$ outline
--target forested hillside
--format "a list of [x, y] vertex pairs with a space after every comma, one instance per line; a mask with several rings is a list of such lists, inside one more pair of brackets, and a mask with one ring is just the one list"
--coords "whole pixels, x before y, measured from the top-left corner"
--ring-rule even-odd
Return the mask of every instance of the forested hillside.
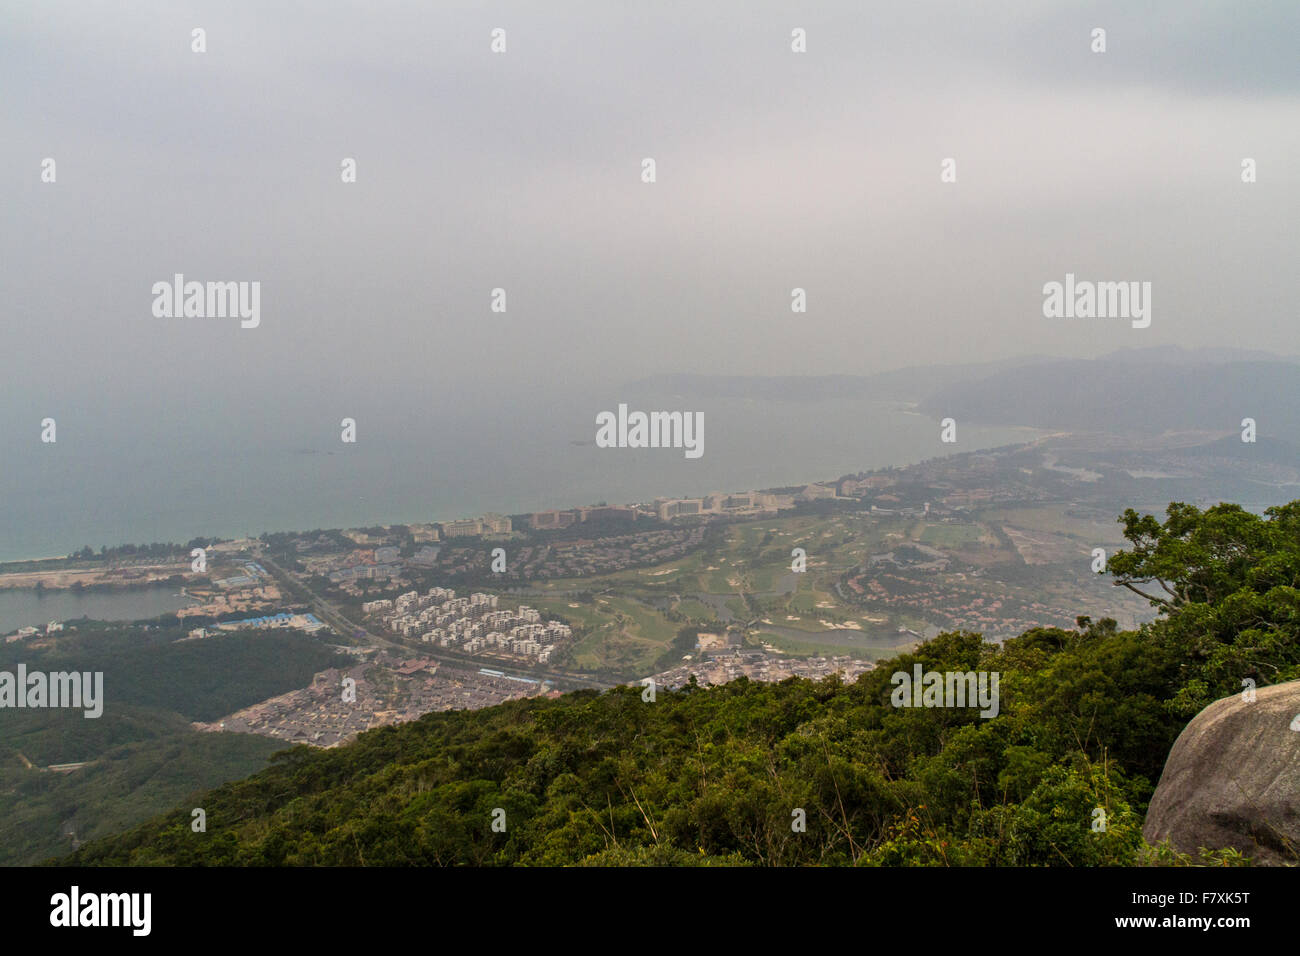
[[[1129, 512], [1121, 518], [1131, 547], [1109, 560], [1116, 582], [1144, 594], [1164, 613], [1137, 632], [1081, 617], [1075, 630], [1037, 629], [997, 647], [970, 633], [945, 633], [846, 685], [834, 679], [765, 685], [742, 680], [709, 690], [691, 687], [646, 701], [640, 687], [519, 701], [480, 711], [430, 714], [411, 724], [375, 730], [334, 751], [299, 748], [279, 755], [270, 769], [197, 798], [207, 814], [207, 833], [192, 832], [189, 804], [124, 834], [87, 845], [65, 862], [80, 864], [339, 865], [637, 864], [1093, 865], [1189, 861], [1145, 846], [1140, 831], [1144, 812], [1170, 747], [1189, 717], [1210, 701], [1238, 692], [1247, 677], [1261, 686], [1300, 678], [1300, 500], [1257, 516], [1229, 504], [1204, 511], [1174, 503], [1163, 521]], [[1000, 674], [999, 715], [982, 719], [977, 708], [893, 706], [891, 675], [919, 664], [927, 671], [986, 671]], [[1217, 862], [1240, 862], [1228, 852], [1211, 856]]]
[[[185, 642], [181, 625], [94, 625], [82, 622], [77, 629], [38, 645], [0, 644], [0, 670], [12, 672], [21, 662], [31, 671], [103, 672], [103, 713], [90, 720], [78, 709], [0, 709], [0, 865], [32, 864], [87, 839], [118, 832], [174, 805], [188, 794], [258, 771], [281, 745], [272, 739], [245, 734], [210, 734], [193, 730], [190, 721], [206, 721], [310, 682], [313, 674], [340, 662], [340, 656], [314, 638], [298, 633], [238, 633]], [[70, 774], [40, 768], [67, 763], [85, 764]]]

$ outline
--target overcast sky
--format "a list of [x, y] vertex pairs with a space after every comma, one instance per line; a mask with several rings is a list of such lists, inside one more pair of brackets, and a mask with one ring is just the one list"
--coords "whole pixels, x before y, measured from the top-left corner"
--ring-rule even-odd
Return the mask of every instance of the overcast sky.
[[[1300, 3], [836, 2], [328, 3], [2, 3], [0, 7], [0, 286], [4, 311], [0, 398], [37, 402], [69, 390], [103, 389], [105, 403], [199, 387], [291, 402], [334, 390], [439, 397], [492, 387], [493, 381], [616, 383], [659, 372], [842, 373], [1040, 353], [1087, 357], [1121, 348], [1171, 343], [1300, 352], [1296, 212], [1300, 207]], [[179, 272], [191, 279], [261, 281], [261, 327], [244, 331], [234, 319], [155, 319], [150, 286]], [[1042, 286], [1070, 272], [1083, 279], [1151, 281], [1153, 322], [1044, 319]], [[807, 289], [808, 313], [791, 314], [791, 288]], [[492, 288], [507, 289], [508, 313], [489, 311]], [[1242, 158], [1258, 161], [1258, 183], [1241, 183]], [[358, 182], [340, 182], [342, 158], [357, 159]], [[956, 159], [957, 183], [940, 183], [940, 161]], [[657, 183], [641, 183], [642, 158], [657, 160]], [[1106, 28], [1107, 52], [1090, 52], [1092, 28]], [[43, 158], [56, 159], [57, 183], [40, 182]], [[207, 53], [191, 52], [192, 28], [206, 29]], [[793, 28], [807, 30], [807, 53], [790, 51]], [[507, 53], [490, 52], [494, 27], [506, 29]]]

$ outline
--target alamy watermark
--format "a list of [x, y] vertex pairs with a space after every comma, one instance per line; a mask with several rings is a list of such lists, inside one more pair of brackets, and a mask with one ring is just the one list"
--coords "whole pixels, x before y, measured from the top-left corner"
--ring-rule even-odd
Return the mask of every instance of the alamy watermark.
[[129, 927], [136, 937], [148, 936], [151, 931], [151, 893], [82, 893], [77, 885], [72, 885], [69, 893], [55, 893], [50, 900], [51, 907], [50, 926], [64, 928], [89, 927]]
[[697, 459], [703, 455], [703, 412], [658, 411], [648, 413], [640, 411], [629, 412], [627, 404], [619, 404], [618, 412], [602, 411], [596, 415], [597, 432], [595, 442], [599, 448], [683, 448], [687, 459]]
[[1133, 328], [1148, 328], [1151, 322], [1151, 297], [1152, 283], [1148, 281], [1093, 282], [1088, 280], [1076, 281], [1074, 273], [1067, 273], [1064, 282], [1049, 281], [1043, 287], [1043, 315], [1048, 318], [1131, 318]]
[[241, 328], [250, 329], [260, 325], [260, 281], [186, 282], [183, 274], [174, 274], [172, 282], [163, 281], [155, 282], [151, 289], [154, 299], [151, 313], [157, 318], [216, 318], [239, 317]]
[[28, 672], [25, 664], [19, 663], [15, 672], [0, 671], [0, 708], [83, 708], [85, 718], [99, 718], [103, 711], [103, 672]]
[[895, 707], [980, 707], [980, 717], [985, 718], [997, 717], [1000, 709], [999, 692], [1000, 672], [951, 672], [924, 671], [919, 663], [914, 665], [913, 672], [897, 671], [891, 677], [891, 683], [897, 686], [891, 694], [891, 704]]

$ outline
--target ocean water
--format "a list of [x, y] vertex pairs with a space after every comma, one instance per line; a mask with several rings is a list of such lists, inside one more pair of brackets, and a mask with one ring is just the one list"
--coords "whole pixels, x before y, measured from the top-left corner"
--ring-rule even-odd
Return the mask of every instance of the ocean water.
[[[219, 393], [162, 396], [147, 406], [82, 401], [59, 408], [56, 443], [40, 442], [41, 409], [12, 407], [0, 423], [0, 560], [59, 555], [87, 546], [186, 540], [203, 535], [227, 537], [276, 531], [445, 520], [492, 511], [507, 514], [601, 502], [620, 503], [799, 484], [865, 470], [1027, 440], [1037, 434], [1030, 429], [959, 426], [957, 444], [940, 443], [938, 422], [902, 405], [861, 400], [775, 401], [740, 398], [710, 399], [613, 391], [595, 395], [557, 388], [506, 401], [488, 401], [477, 395], [397, 400], [358, 389], [346, 399], [299, 397], [272, 405], [246, 397], [235, 381]], [[602, 449], [594, 446], [597, 413], [616, 410], [620, 401], [636, 409], [704, 412], [703, 456], [692, 461], [679, 449]], [[340, 423], [344, 416], [357, 420], [357, 443], [342, 443]]]
[[25, 626], [43, 626], [51, 621], [65, 621], [86, 617], [96, 620], [135, 620], [151, 618], [179, 609], [195, 602], [182, 596], [174, 586], [152, 586], [99, 592], [76, 592], [61, 590], [48, 590], [39, 594], [31, 589], [0, 589], [0, 635]]

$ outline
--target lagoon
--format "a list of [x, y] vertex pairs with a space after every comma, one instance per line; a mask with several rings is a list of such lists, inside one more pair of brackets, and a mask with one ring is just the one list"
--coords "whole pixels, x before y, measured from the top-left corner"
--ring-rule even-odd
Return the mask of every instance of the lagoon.
[[197, 602], [180, 594], [176, 586], [168, 585], [94, 592], [90, 591], [47, 590], [38, 594], [33, 588], [0, 589], [0, 634], [6, 634], [25, 626], [43, 626], [51, 621], [67, 621], [83, 617], [100, 620], [124, 621], [153, 618]]

